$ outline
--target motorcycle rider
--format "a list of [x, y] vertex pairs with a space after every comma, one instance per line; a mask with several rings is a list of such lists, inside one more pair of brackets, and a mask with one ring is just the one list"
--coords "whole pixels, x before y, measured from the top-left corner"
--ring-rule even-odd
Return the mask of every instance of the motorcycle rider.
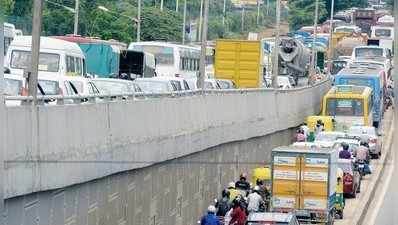
[[230, 206], [229, 200], [230, 192], [226, 189], [225, 188], [222, 192], [222, 198], [219, 200], [217, 202], [215, 206], [217, 208], [217, 212], [216, 215], [220, 217], [224, 217], [228, 211], [229, 211], [231, 207]]
[[229, 193], [229, 203], [232, 204], [233, 200], [237, 198], [240, 194], [240, 193], [237, 189], [236, 191], [235, 184], [234, 182], [230, 182], [228, 185], [227, 191], [228, 189]]
[[345, 143], [343, 143], [341, 144], [343, 149], [339, 152], [339, 158], [344, 159], [351, 159], [351, 152], [349, 150], [349, 145]]
[[363, 163], [364, 165], [364, 175], [368, 173], [369, 175], [371, 172], [369, 165], [369, 155], [368, 146], [367, 142], [361, 140], [360, 145], [356, 150], [356, 162], [359, 163]]
[[247, 191], [250, 189], [250, 184], [247, 180], [247, 177], [245, 173], [243, 173], [240, 175], [240, 179], [235, 183], [235, 188]]
[[221, 224], [218, 218], [215, 214], [216, 213], [216, 209], [215, 206], [211, 205], [208, 207], [208, 211], [206, 215], [202, 217], [201, 221], [201, 225], [221, 225]]
[[245, 225], [246, 219], [246, 215], [243, 208], [242, 208], [241, 204], [238, 199], [235, 199], [233, 202], [233, 210], [231, 215], [231, 219], [228, 225]]
[[248, 196], [248, 201], [247, 199], [248, 205], [247, 209], [249, 213], [249, 214], [253, 212], [259, 212], [262, 205], [264, 206], [264, 201], [259, 193], [260, 189], [259, 186], [255, 186], [252, 192]]

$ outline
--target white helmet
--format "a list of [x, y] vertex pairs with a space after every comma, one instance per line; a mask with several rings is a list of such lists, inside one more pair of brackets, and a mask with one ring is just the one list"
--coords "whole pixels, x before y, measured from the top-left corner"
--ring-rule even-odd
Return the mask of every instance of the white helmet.
[[254, 191], [259, 191], [260, 190], [259, 186], [255, 186], [254, 189]]
[[215, 213], [216, 211], [216, 209], [214, 205], [209, 205], [208, 208], [208, 212]]
[[228, 188], [235, 188], [235, 183], [234, 182], [230, 182], [228, 185]]

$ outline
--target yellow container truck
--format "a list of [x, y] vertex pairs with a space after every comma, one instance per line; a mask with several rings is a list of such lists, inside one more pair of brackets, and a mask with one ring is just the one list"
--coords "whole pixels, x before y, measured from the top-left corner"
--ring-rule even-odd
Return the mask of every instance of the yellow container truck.
[[216, 41], [215, 58], [215, 75], [216, 79], [226, 79], [234, 81], [238, 88], [257, 88], [261, 86], [263, 69], [262, 64], [263, 55], [260, 41], [234, 40], [221, 39]]
[[334, 223], [336, 195], [337, 171], [337, 166], [338, 154], [336, 150], [331, 148], [303, 147], [287, 146], [277, 148], [272, 150], [272, 206], [272, 210], [278, 212], [295, 212], [299, 220], [303, 222], [307, 222], [324, 223], [330, 225]]

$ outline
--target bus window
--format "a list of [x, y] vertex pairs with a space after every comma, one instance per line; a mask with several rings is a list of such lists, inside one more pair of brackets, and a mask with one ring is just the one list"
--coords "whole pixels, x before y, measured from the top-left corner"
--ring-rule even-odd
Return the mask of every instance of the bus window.
[[359, 99], [336, 99], [332, 98], [327, 100], [327, 115], [332, 116], [363, 116], [364, 114], [364, 109], [363, 100]]
[[[40, 53], [39, 60], [39, 65], [38, 67], [39, 71], [52, 72], [58, 72], [59, 69], [60, 57], [58, 54], [48, 53]], [[11, 68], [18, 69], [28, 69], [30, 68], [31, 60], [31, 52], [27, 51], [14, 50], [13, 52], [12, 50], [11, 61]]]
[[75, 63], [74, 57], [70, 56], [67, 56], [66, 59], [66, 72], [68, 73], [72, 72], [72, 73], [76, 72]]
[[173, 65], [174, 63], [174, 50], [172, 47], [152, 46], [140, 46], [142, 49], [142, 51], [150, 53], [154, 55], [156, 60], [156, 63], [159, 65]]

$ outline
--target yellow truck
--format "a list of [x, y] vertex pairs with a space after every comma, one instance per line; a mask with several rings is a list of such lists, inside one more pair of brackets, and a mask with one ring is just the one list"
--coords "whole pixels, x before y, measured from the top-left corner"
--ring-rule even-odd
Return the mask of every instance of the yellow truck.
[[295, 212], [299, 220], [303, 222], [318, 223], [323, 223], [330, 225], [334, 223], [335, 211], [338, 154], [336, 150], [331, 148], [305, 147], [287, 146], [277, 148], [272, 150], [272, 187], [271, 191], [272, 195], [272, 211], [281, 212]]
[[216, 41], [215, 58], [215, 75], [216, 79], [226, 79], [234, 81], [238, 88], [257, 88], [261, 86], [263, 69], [262, 68], [262, 63], [263, 55], [260, 41], [232, 40], [221, 39]]

